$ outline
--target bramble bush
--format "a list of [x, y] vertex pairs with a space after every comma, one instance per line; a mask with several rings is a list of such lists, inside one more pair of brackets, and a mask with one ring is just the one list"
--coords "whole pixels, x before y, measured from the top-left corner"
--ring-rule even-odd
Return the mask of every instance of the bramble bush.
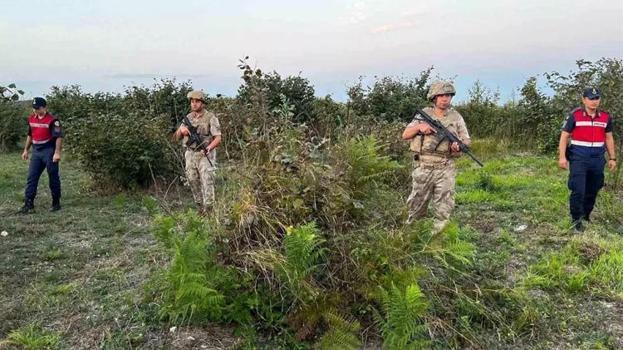
[[16, 148], [18, 143], [25, 139], [27, 125], [26, 124], [27, 107], [18, 101], [20, 96], [23, 95], [23, 91], [18, 89], [13, 83], [6, 86], [0, 86], [0, 151], [7, 151]]
[[69, 147], [71, 151], [83, 165], [86, 170], [93, 175], [100, 187], [117, 186], [124, 188], [129, 188], [136, 185], [147, 186], [157, 177], [170, 174], [175, 172], [174, 152], [168, 138], [167, 120], [163, 117], [131, 114], [124, 115], [110, 114], [99, 114], [85, 118], [73, 120], [66, 132], [66, 138], [71, 140]]
[[98, 93], [92, 94], [82, 92], [79, 86], [53, 87], [51, 94], [47, 96], [50, 110], [62, 119], [66, 132], [66, 147], [83, 165], [86, 170], [92, 174], [100, 185], [127, 188], [135, 186], [147, 186], [159, 177], [170, 177], [181, 172], [179, 147], [172, 144], [169, 137], [171, 132], [188, 109], [186, 95], [191, 88], [188, 82], [178, 83], [174, 80], [159, 80], [152, 87], [136, 86], [127, 88], [124, 94]]

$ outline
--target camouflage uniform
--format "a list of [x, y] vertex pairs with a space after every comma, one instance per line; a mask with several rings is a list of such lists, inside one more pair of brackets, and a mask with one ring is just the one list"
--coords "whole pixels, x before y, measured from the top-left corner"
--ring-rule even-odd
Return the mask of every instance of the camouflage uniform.
[[221, 135], [220, 123], [214, 112], [209, 112], [204, 109], [201, 113], [192, 112], [188, 114], [188, 118], [195, 127], [197, 127], [197, 132], [204, 137], [204, 141], [202, 145], [187, 145], [188, 136], [184, 138], [185, 156], [185, 171], [188, 182], [191, 188], [194, 200], [198, 207], [205, 209], [210, 208], [213, 204], [215, 200], [214, 181], [216, 166], [216, 150], [212, 150], [206, 157], [203, 151], [203, 147], [207, 147], [215, 136]]
[[[434, 210], [434, 223], [433, 232], [440, 232], [447, 224], [454, 207], [454, 201], [456, 170], [454, 159], [461, 154], [453, 152], [447, 139], [440, 143], [436, 134], [416, 135], [410, 142], [410, 148], [414, 153], [412, 177], [412, 191], [407, 200], [409, 215], [407, 220], [408, 224], [425, 216], [428, 208], [428, 204], [432, 199]], [[444, 118], [437, 118], [448, 130], [454, 133], [464, 142], [469, 140], [469, 134], [462, 116], [454, 110], [450, 108], [445, 111]], [[423, 122], [419, 119], [417, 114], [414, 119], [407, 127], [411, 127]], [[422, 110], [432, 117], [436, 117], [432, 108], [428, 107]]]

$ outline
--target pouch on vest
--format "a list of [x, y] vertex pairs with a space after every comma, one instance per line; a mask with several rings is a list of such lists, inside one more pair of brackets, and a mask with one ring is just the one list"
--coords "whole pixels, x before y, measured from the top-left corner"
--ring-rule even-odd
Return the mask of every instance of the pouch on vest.
[[410, 144], [410, 149], [411, 151], [417, 153], [415, 154], [420, 154], [422, 151], [424, 140], [424, 135], [422, 134], [418, 134], [413, 138], [411, 139]]

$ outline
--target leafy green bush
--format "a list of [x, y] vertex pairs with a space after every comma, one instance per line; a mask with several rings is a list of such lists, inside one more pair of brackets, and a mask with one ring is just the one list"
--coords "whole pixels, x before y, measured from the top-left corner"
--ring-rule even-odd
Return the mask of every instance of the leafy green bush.
[[27, 126], [25, 118], [27, 111], [27, 107], [18, 101], [20, 97], [24, 92], [16, 88], [15, 84], [10, 84], [6, 87], [0, 85], [0, 151], [6, 151], [15, 148], [18, 142], [24, 140]]
[[66, 136], [70, 141], [67, 148], [80, 160], [86, 170], [95, 176], [100, 183], [127, 188], [137, 185], [146, 186], [156, 177], [169, 174], [174, 171], [172, 157], [171, 146], [167, 138], [168, 122], [165, 118], [157, 116], [149, 116], [133, 114], [129, 115], [107, 115], [99, 114], [88, 118], [74, 119], [66, 128]]
[[138, 86], [127, 87], [125, 94], [99, 93], [84, 93], [78, 85], [58, 87], [54, 86], [47, 97], [50, 111], [63, 121], [66, 132], [66, 146], [99, 181], [106, 185], [120, 186], [126, 189], [135, 185], [146, 186], [159, 176], [169, 176], [180, 169], [180, 156], [175, 152], [180, 148], [169, 143], [168, 135], [177, 125], [181, 116], [186, 114], [188, 109], [187, 92], [191, 90], [189, 82], [178, 83], [174, 80], [163, 79], [155, 82], [152, 87]]
[[349, 105], [356, 114], [364, 116], [373, 116], [383, 120], [392, 121], [410, 121], [414, 115], [416, 108], [422, 108], [428, 104], [426, 97], [428, 90], [429, 81], [433, 68], [431, 67], [420, 73], [418, 77], [410, 79], [386, 77], [377, 78], [371, 87], [364, 87], [361, 80], [356, 84], [348, 89]]
[[26, 137], [27, 125], [26, 117], [27, 113], [27, 109], [18, 102], [4, 100], [0, 99], [0, 151], [5, 151], [17, 148], [18, 143], [24, 141]]
[[240, 104], [251, 104], [256, 96], [258, 88], [264, 92], [267, 106], [270, 111], [280, 107], [285, 99], [292, 104], [292, 120], [299, 123], [313, 121], [315, 116], [314, 110], [315, 92], [313, 87], [307, 79], [300, 76], [289, 76], [284, 79], [277, 72], [265, 73], [258, 69], [254, 69], [248, 64], [246, 60], [241, 60], [239, 66], [243, 73], [243, 77], [244, 84], [239, 88], [237, 98]]
[[93, 94], [83, 92], [80, 86], [76, 85], [51, 87], [51, 92], [47, 97], [49, 110], [70, 125], [75, 120], [85, 119], [97, 115], [119, 114], [123, 115], [134, 114], [163, 116], [168, 120], [167, 130], [178, 124], [181, 116], [186, 114], [188, 110], [188, 102], [186, 96], [191, 89], [189, 81], [179, 83], [172, 79], [161, 79], [155, 81], [151, 87], [141, 86], [135, 86], [127, 87], [124, 94], [100, 92]]
[[179, 123], [182, 116], [186, 114], [189, 109], [189, 103], [187, 99], [187, 93], [192, 90], [190, 82], [186, 81], [178, 83], [175, 79], [161, 79], [155, 81], [151, 87], [139, 86], [134, 86], [126, 88], [121, 104], [121, 108], [127, 113], [137, 113], [151, 115], [165, 116], [169, 122], [169, 127], [174, 129]]

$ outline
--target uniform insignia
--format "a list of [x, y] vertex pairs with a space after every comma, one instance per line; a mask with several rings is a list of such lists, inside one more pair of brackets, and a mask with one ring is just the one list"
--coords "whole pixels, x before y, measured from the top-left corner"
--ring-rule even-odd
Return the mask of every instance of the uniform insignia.
[[597, 92], [595, 88], [592, 89], [592, 94], [595, 94], [593, 95], [597, 94]]
[[54, 126], [59, 127], [60, 127], [60, 123], [57, 119], [54, 123]]
[[564, 128], [568, 121], [571, 116], [572, 115], [567, 115], [564, 120], [562, 124], [562, 128]]

